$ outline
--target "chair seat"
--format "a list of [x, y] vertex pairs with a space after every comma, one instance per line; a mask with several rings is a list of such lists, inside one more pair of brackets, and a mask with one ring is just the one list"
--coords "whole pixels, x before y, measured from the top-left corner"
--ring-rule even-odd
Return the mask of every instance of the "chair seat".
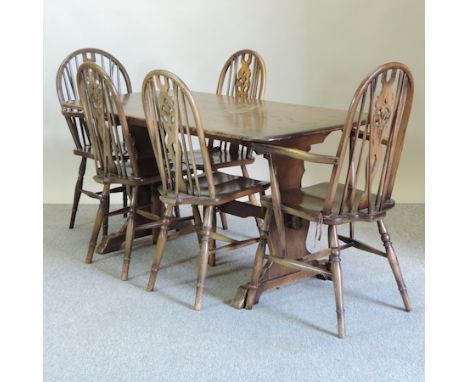
[[[199, 177], [200, 195], [196, 195], [196, 196], [183, 193], [179, 193], [177, 199], [177, 203], [192, 204], [197, 204], [201, 205], [208, 204], [214, 205], [221, 204], [249, 195], [264, 191], [269, 187], [269, 183], [264, 181], [260, 181], [240, 176], [232, 175], [216, 171], [212, 173], [216, 194], [216, 198], [214, 199], [210, 198], [208, 186], [208, 182], [205, 175]], [[167, 195], [168, 199], [174, 200], [175, 198], [173, 193], [170, 191]]]
[[[329, 183], [326, 182], [303, 188], [281, 191], [281, 202], [282, 208], [286, 213], [300, 217], [308, 220], [317, 221], [322, 213], [327, 195], [328, 195]], [[336, 197], [332, 209], [333, 213], [327, 216], [322, 216], [324, 224], [342, 224], [359, 220], [371, 221], [377, 218], [380, 218], [385, 215], [385, 211], [393, 207], [395, 203], [391, 198], [384, 203], [383, 212], [376, 212], [370, 214], [367, 208], [355, 213], [349, 213], [345, 211], [340, 214], [339, 212], [341, 199], [345, 188], [344, 184], [338, 184]], [[261, 198], [262, 205], [267, 206], [272, 204], [271, 196], [265, 196]], [[356, 190], [357, 197], [361, 197], [365, 191]], [[372, 194], [370, 199], [375, 201], [376, 196]]]
[[[249, 150], [239, 150], [238, 152], [232, 153], [228, 150], [224, 150], [219, 148], [208, 149], [210, 158], [212, 170], [215, 170], [223, 168], [239, 166], [245, 164], [245, 165], [253, 163], [255, 159]], [[203, 169], [204, 167], [201, 151], [197, 150], [198, 151], [194, 151], [195, 161], [197, 168]]]

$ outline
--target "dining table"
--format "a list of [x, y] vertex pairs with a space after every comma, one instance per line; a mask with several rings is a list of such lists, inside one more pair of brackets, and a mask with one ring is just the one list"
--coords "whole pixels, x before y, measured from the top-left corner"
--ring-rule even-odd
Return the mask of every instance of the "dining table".
[[[255, 143], [275, 145], [309, 151], [312, 145], [322, 143], [329, 134], [342, 129], [348, 111], [327, 108], [261, 100], [246, 99], [193, 91], [192, 95], [199, 110], [206, 138], [212, 138], [250, 147]], [[143, 107], [141, 93], [132, 93], [120, 96], [122, 102], [139, 164], [143, 176], [157, 175], [157, 165], [148, 132]], [[259, 287], [255, 290], [249, 288], [248, 282], [238, 287], [237, 292], [231, 303], [234, 308], [244, 308], [248, 293], [256, 293], [255, 299], [256, 303], [263, 292], [295, 282], [306, 277], [314, 277], [308, 272], [284, 267], [278, 264], [266, 264]], [[304, 161], [297, 159], [271, 155], [276, 171], [280, 191], [299, 188], [304, 174]], [[290, 220], [285, 215], [286, 250], [287, 256], [295, 259], [303, 257], [309, 253], [306, 246], [306, 240], [309, 228], [309, 222], [304, 220], [299, 222]], [[240, 201], [235, 201], [224, 205], [220, 208], [223, 212], [245, 218], [251, 216], [262, 219], [264, 212], [263, 207]], [[104, 236], [97, 249], [98, 253], [106, 253], [120, 249], [125, 239], [125, 231], [121, 230]], [[270, 227], [269, 247], [273, 251], [279, 251], [280, 245], [278, 232], [273, 221]], [[140, 202], [150, 201], [150, 188], [141, 187], [139, 193]], [[139, 235], [151, 235], [151, 230], [142, 230]], [[191, 130], [196, 135], [195, 126], [190, 126]], [[160, 205], [160, 212], [165, 207]], [[265, 168], [266, 175], [269, 170]]]

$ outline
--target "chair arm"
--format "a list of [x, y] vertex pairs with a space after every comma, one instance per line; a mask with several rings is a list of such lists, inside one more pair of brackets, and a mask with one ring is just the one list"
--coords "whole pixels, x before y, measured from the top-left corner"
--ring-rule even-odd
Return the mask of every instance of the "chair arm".
[[326, 164], [332, 164], [334, 165], [338, 163], [338, 157], [312, 153], [297, 149], [266, 144], [253, 143], [252, 146], [253, 150], [260, 154], [269, 154], [280, 155], [289, 157], [310, 162]]

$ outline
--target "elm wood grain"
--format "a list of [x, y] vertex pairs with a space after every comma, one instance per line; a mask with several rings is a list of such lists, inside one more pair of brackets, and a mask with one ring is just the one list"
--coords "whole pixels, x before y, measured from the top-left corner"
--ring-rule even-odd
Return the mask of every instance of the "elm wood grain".
[[[243, 144], [249, 145], [253, 142], [283, 144], [288, 141], [295, 143], [312, 136], [319, 134], [326, 136], [331, 132], [341, 130], [346, 116], [346, 111], [326, 108], [282, 103], [270, 101], [248, 100], [241, 100], [226, 96], [221, 96], [213, 94], [193, 91], [192, 95], [201, 115], [206, 136]], [[122, 96], [121, 99], [130, 125], [146, 127], [146, 123], [141, 100], [141, 93], [134, 93]], [[196, 134], [192, 121], [189, 121], [191, 134]]]
[[[391, 197], [401, 154], [412, 104], [414, 88], [412, 74], [408, 67], [398, 62], [392, 62], [380, 66], [361, 82], [352, 99], [335, 156], [312, 154], [294, 149], [254, 143], [254, 150], [267, 154], [269, 162], [272, 195], [261, 199], [262, 206], [267, 209], [248, 290], [245, 307], [249, 309], [258, 301], [258, 290], [264, 282], [265, 274], [272, 263], [321, 275], [332, 280], [336, 305], [338, 337], [343, 338], [345, 334], [345, 326], [341, 256], [343, 250], [352, 247], [387, 258], [394, 276], [406, 310], [411, 311], [411, 305], [397, 257], [384, 221], [387, 211], [396, 204]], [[328, 226], [328, 249], [296, 259], [288, 255], [287, 245], [283, 215], [287, 215]], [[332, 166], [329, 181], [311, 186], [282, 190], [278, 186], [277, 162], [272, 161], [273, 156], [283, 156]], [[376, 223], [385, 251], [381, 251], [355, 238], [354, 222]], [[268, 239], [272, 215], [277, 224], [277, 243], [269, 255], [265, 255], [265, 244]], [[350, 224], [350, 236], [338, 235], [337, 226]], [[311, 259], [317, 260], [322, 257], [329, 257], [326, 261], [310, 264]]]
[[[124, 67], [117, 59], [107, 52], [99, 49], [91, 48], [87, 48], [77, 50], [69, 54], [63, 61], [59, 67], [56, 77], [56, 86], [57, 94], [61, 107], [61, 111], [66, 121], [76, 147], [72, 152], [81, 158], [74, 194], [71, 216], [69, 226], [71, 230], [74, 226], [75, 220], [81, 195], [83, 193], [92, 198], [99, 198], [101, 193], [91, 192], [83, 189], [83, 182], [86, 169], [87, 159], [94, 159], [91, 148], [91, 144], [88, 129], [85, 123], [83, 114], [79, 99], [78, 89], [76, 81], [76, 74], [79, 66], [84, 62], [94, 62], [101, 66], [111, 78], [120, 94], [131, 93], [132, 89], [130, 79]], [[123, 206], [127, 207], [127, 197], [125, 188], [119, 188], [110, 189], [110, 192], [123, 192]], [[107, 232], [107, 227], [103, 229]]]
[[[231, 175], [212, 170], [209, 153], [199, 112], [190, 91], [183, 81], [174, 74], [163, 70], [152, 70], [144, 79], [142, 89], [142, 100], [149, 134], [157, 162], [162, 184], [159, 188], [160, 198], [166, 207], [156, 246], [147, 287], [148, 292], [153, 289], [164, 253], [167, 239], [167, 228], [173, 219], [172, 212], [178, 205], [191, 205], [194, 211], [200, 244], [200, 253], [194, 309], [201, 310], [204, 283], [210, 254], [221, 253], [256, 243], [258, 238], [243, 240], [234, 240], [216, 232], [214, 225], [216, 207], [239, 198], [262, 192], [268, 187], [268, 183], [244, 177]], [[199, 152], [203, 160], [203, 172], [199, 171], [194, 150], [195, 141], [200, 146]], [[200, 205], [204, 210], [204, 219], [200, 228], [200, 219], [196, 211]], [[214, 247], [214, 240], [228, 241], [228, 244], [221, 247]], [[197, 132], [193, 138], [189, 125]]]

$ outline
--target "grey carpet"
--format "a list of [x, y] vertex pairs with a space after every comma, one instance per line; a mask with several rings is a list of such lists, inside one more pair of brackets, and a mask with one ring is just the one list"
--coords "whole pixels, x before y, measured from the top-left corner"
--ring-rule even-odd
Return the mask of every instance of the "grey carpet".
[[[194, 234], [169, 242], [154, 293], [145, 292], [154, 247], [145, 239], [140, 240], [133, 252], [129, 282], [119, 281], [123, 251], [105, 255], [96, 255], [93, 264], [85, 265], [84, 260], [96, 206], [80, 205], [75, 229], [68, 230], [70, 205], [45, 205], [44, 210], [44, 381], [227, 381], [424, 381], [424, 205], [400, 205], [390, 212], [387, 222], [400, 262], [414, 308], [411, 313], [404, 312], [399, 294], [387, 261], [383, 258], [351, 249], [343, 254], [344, 290], [347, 336], [343, 341], [336, 337], [336, 318], [332, 282], [311, 279], [264, 294], [252, 311], [234, 309], [228, 305], [238, 286], [249, 279], [255, 246], [220, 255], [218, 265], [208, 269], [202, 312], [193, 311], [197, 261], [197, 242]], [[254, 220], [229, 217], [232, 230], [240, 235], [256, 233]], [[362, 223], [358, 228], [358, 236], [380, 247], [380, 241], [375, 225]], [[117, 216], [111, 223], [111, 227], [118, 227], [122, 220]], [[310, 249], [314, 245], [312, 232], [308, 241]]]

